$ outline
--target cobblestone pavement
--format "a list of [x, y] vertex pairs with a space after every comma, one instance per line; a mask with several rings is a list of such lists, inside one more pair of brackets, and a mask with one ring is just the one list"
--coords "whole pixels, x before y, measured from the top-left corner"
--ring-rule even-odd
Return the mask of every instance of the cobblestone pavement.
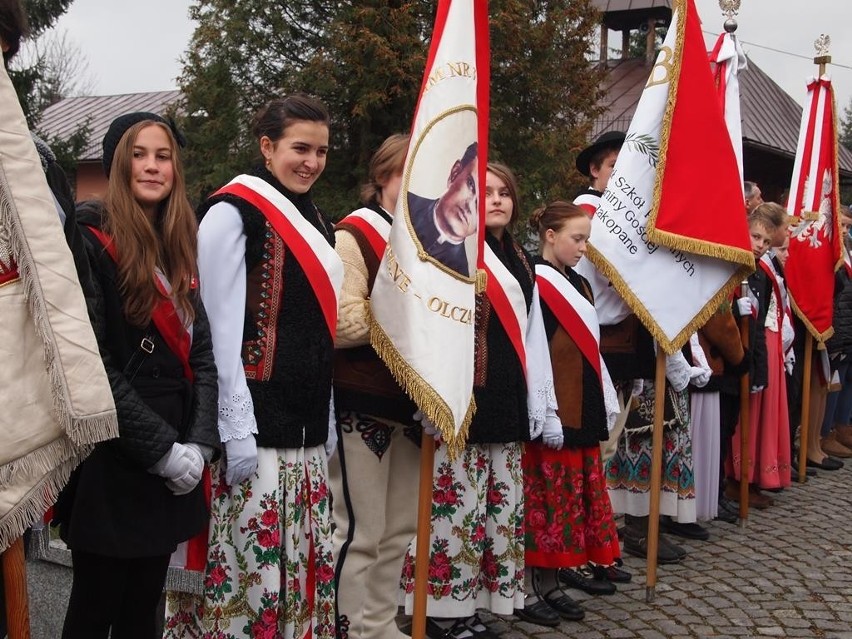
[[777, 504], [765, 511], [751, 511], [747, 528], [716, 522], [709, 524], [711, 540], [704, 542], [672, 538], [690, 552], [682, 564], [658, 567], [655, 601], [645, 603], [645, 561], [628, 556], [624, 560], [634, 576], [632, 583], [620, 586], [617, 594], [607, 597], [590, 597], [579, 591], [570, 591], [571, 597], [581, 601], [587, 613], [583, 622], [563, 622], [558, 629], [550, 629], [511, 619], [490, 617], [486, 623], [505, 639], [532, 637], [539, 639], [658, 639], [768, 637], [800, 637], [826, 639], [852, 639], [852, 462], [837, 472], [823, 472], [803, 485], [797, 484], [774, 497]]
[[[627, 556], [625, 562], [634, 575], [633, 583], [619, 586], [619, 591], [611, 597], [589, 597], [578, 591], [571, 591], [571, 596], [581, 601], [587, 613], [584, 622], [563, 622], [559, 628], [550, 629], [507, 618], [483, 616], [490, 628], [506, 639], [683, 639], [687, 638], [796, 637], [823, 639], [852, 639], [852, 462], [840, 472], [823, 472], [804, 485], [795, 485], [775, 497], [776, 505], [765, 511], [752, 511], [747, 528], [716, 522], [710, 523], [711, 541], [704, 542], [676, 540], [691, 552], [681, 565], [659, 567], [655, 601], [645, 603], [645, 561]], [[70, 569], [47, 562], [29, 562], [29, 581], [33, 639], [55, 639], [59, 636], [70, 585]]]

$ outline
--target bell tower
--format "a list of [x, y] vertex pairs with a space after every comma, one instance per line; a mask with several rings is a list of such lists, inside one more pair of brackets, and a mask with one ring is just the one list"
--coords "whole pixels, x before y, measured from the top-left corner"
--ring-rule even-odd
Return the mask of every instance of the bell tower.
[[592, 4], [602, 13], [600, 32], [600, 64], [605, 65], [608, 59], [609, 49], [608, 34], [609, 30], [622, 32], [622, 59], [631, 58], [630, 45], [631, 35], [637, 31], [645, 36], [645, 60], [648, 65], [654, 64], [656, 30], [657, 26], [668, 26], [672, 18], [672, 0], [593, 0]]

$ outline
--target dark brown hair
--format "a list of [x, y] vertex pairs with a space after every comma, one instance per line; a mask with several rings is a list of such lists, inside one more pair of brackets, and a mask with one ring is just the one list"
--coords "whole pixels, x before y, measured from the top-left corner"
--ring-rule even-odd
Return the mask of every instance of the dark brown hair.
[[26, 13], [21, 0], [0, 0], [0, 38], [9, 49], [3, 53], [4, 66], [10, 61], [19, 50], [21, 39], [27, 36], [29, 32], [29, 27]]
[[[191, 299], [191, 287], [197, 272], [197, 224], [193, 209], [187, 198], [179, 147], [169, 126], [161, 122], [145, 120], [131, 126], [122, 137], [116, 148], [106, 196], [104, 229], [113, 239], [118, 259], [119, 286], [125, 303], [125, 314], [131, 323], [144, 327], [150, 322], [153, 308], [162, 298], [156, 284], [155, 268], [159, 267], [169, 280], [175, 305], [184, 315], [187, 325], [194, 319], [194, 309]], [[140, 130], [150, 126], [157, 126], [165, 132], [170, 144], [173, 169], [173, 183], [171, 193], [159, 204], [157, 220], [153, 224], [134, 196], [131, 185], [133, 148]]]
[[509, 224], [509, 228], [513, 227], [520, 213], [520, 207], [518, 193], [517, 181], [511, 169], [503, 164], [492, 162], [487, 163], [487, 171], [492, 173], [504, 182], [509, 192], [513, 205], [511, 218]]
[[263, 106], [255, 115], [251, 124], [251, 132], [258, 141], [265, 136], [275, 143], [284, 136], [286, 128], [296, 121], [308, 121], [322, 123], [328, 125], [330, 121], [329, 113], [324, 103], [317, 99], [304, 94], [294, 94], [286, 97], [273, 99]]
[[533, 231], [538, 233], [542, 240], [547, 230], [552, 230], [555, 232], [559, 232], [567, 220], [577, 217], [584, 217], [588, 219], [589, 215], [584, 209], [572, 203], [566, 201], [558, 200], [537, 209], [531, 214], [529, 222], [530, 226]]

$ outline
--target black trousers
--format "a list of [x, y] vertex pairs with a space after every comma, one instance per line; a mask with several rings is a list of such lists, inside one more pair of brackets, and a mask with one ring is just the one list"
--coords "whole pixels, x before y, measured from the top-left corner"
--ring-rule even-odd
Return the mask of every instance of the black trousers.
[[155, 639], [159, 626], [156, 613], [165, 581], [170, 555], [130, 559], [109, 557], [72, 550], [73, 570], [72, 588], [61, 639], [136, 639]]
[[740, 396], [722, 392], [719, 394], [720, 406], [720, 497], [724, 494], [725, 478], [726, 474], [725, 469], [725, 463], [732, 445], [732, 441], [739, 418], [740, 406]]

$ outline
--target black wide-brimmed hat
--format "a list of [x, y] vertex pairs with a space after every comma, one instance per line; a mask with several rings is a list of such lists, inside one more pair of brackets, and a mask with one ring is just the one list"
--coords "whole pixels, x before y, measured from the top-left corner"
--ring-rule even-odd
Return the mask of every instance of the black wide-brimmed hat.
[[606, 149], [611, 149], [615, 150], [620, 149], [624, 142], [626, 137], [626, 133], [619, 131], [609, 131], [599, 136], [594, 143], [582, 150], [578, 155], [576, 159], [576, 167], [579, 172], [590, 178], [590, 163], [594, 155], [600, 151]]

